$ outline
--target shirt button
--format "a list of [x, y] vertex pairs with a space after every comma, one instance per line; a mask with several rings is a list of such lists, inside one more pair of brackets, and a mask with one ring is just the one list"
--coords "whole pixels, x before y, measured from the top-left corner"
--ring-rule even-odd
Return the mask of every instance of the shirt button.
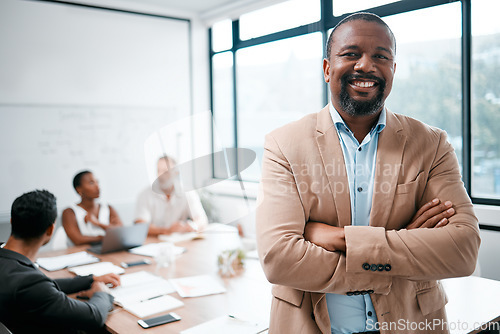
[[358, 192], [362, 192], [363, 190], [363, 188], [361, 187], [359, 187], [357, 188]]
[[358, 151], [362, 151], [362, 147], [360, 147], [359, 146]]
[[369, 310], [367, 314], [369, 315], [367, 316], [372, 316], [372, 312], [370, 311]]

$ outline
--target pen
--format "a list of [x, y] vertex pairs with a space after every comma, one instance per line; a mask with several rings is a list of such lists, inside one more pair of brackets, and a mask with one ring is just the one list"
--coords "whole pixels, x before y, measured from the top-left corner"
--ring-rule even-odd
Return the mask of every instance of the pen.
[[233, 315], [228, 315], [229, 318], [230, 316], [230, 318], [240, 322], [250, 324], [256, 326], [257, 324], [248, 320], [237, 317]]
[[144, 302], [158, 298], [164, 296], [162, 295], [158, 295], [156, 296], [152, 296], [154, 297], [147, 298], [143, 300], [140, 300], [140, 302]]

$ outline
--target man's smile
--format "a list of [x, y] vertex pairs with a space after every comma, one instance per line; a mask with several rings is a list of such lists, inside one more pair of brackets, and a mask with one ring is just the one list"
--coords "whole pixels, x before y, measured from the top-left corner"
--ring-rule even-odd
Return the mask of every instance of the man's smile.
[[365, 81], [357, 80], [354, 80], [350, 81], [350, 84], [360, 88], [371, 88], [378, 84], [377, 83], [373, 81]]

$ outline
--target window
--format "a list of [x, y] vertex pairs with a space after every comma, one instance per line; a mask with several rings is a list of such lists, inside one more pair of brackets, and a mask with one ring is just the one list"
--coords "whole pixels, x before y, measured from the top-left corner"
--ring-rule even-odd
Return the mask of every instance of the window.
[[472, 4], [472, 91], [471, 99], [472, 125], [472, 195], [476, 197], [500, 199], [500, 84], [498, 77], [500, 70], [500, 22], [497, 17], [500, 10], [500, 2], [496, 0], [474, 0]]
[[216, 52], [231, 49], [232, 45], [232, 21], [228, 19], [215, 23], [212, 28], [212, 49]]
[[282, 3], [249, 13], [241, 16], [240, 20], [240, 39], [245, 40], [283, 30], [292, 28], [310, 23], [316, 22], [320, 20], [320, 0], [291, 0]]
[[358, 0], [354, 1], [338, 0], [332, 0], [333, 16], [340, 16], [344, 14], [351, 13], [368, 9], [391, 3], [401, 1], [399, 0]]
[[[448, 4], [385, 17], [384, 21], [390, 26], [396, 38], [396, 71], [392, 91], [386, 102], [386, 106], [394, 112], [407, 115], [447, 131], [448, 139], [455, 149], [460, 162], [462, 158], [461, 85], [461, 13], [460, 2]], [[425, 21], [425, 25], [419, 24]]]
[[[261, 162], [265, 134], [280, 126], [302, 117], [312, 112], [319, 111], [323, 106], [322, 57], [322, 34], [314, 33], [242, 49], [237, 52], [237, 93], [238, 125], [238, 146], [252, 149], [257, 153], [257, 157]], [[259, 169], [247, 174], [254, 180], [260, 179]]]
[[[214, 115], [214, 124], [213, 133], [214, 149], [219, 150], [223, 148], [231, 147], [235, 147], [234, 115], [233, 106], [234, 102], [232, 89], [233, 85], [233, 52], [223, 52], [212, 56], [212, 74], [213, 88], [212, 93], [213, 105], [213, 109], [218, 111]], [[224, 165], [220, 171], [218, 167], [214, 166], [214, 173], [216, 177], [228, 175]]]

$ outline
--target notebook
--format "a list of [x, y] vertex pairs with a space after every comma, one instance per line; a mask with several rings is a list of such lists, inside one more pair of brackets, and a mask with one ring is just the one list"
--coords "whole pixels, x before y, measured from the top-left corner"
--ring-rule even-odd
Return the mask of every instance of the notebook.
[[159, 276], [156, 276], [149, 272], [143, 271], [133, 273], [120, 276], [121, 286], [111, 290], [111, 293], [115, 298], [114, 302], [122, 307], [126, 310], [140, 318], [167, 311], [184, 305], [184, 303], [168, 294], [175, 292], [175, 290], [168, 281]]

